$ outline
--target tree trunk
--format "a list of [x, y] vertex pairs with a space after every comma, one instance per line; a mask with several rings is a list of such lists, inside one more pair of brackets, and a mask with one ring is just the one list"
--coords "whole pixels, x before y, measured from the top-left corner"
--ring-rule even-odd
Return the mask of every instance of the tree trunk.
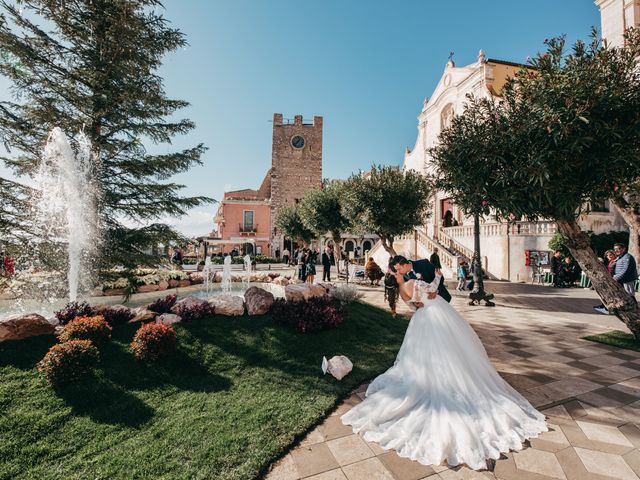
[[386, 252], [392, 257], [396, 256], [397, 254], [393, 246], [394, 241], [393, 237], [389, 238], [383, 235], [379, 235], [381, 243]]
[[575, 220], [558, 220], [557, 224], [560, 231], [566, 239], [566, 245], [575, 259], [590, 279], [596, 291], [608, 309], [613, 312], [628, 328], [632, 332], [636, 339], [640, 340], [640, 313], [636, 302], [610, 274], [591, 247], [589, 238], [581, 229]]
[[640, 216], [631, 205], [630, 205], [621, 197], [610, 198], [611, 204], [614, 208], [623, 218], [629, 227], [629, 240], [628, 251], [637, 261], [640, 257]]

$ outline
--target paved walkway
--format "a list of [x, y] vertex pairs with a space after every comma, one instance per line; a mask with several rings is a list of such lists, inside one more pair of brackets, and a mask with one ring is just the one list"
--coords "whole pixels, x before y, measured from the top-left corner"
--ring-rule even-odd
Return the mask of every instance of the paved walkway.
[[[497, 306], [493, 308], [468, 306], [463, 295], [454, 292], [453, 304], [471, 324], [482, 340], [494, 366], [507, 381], [547, 416], [550, 431], [527, 443], [522, 452], [504, 454], [489, 471], [475, 472], [465, 467], [426, 466], [397, 456], [394, 451], [385, 451], [374, 443], [366, 442], [339, 421], [339, 416], [364, 399], [364, 384], [295, 448], [272, 467], [267, 480], [418, 480], [427, 478], [431, 480], [479, 479], [530, 480], [560, 479], [565, 480], [639, 480], [640, 473], [640, 353], [606, 346], [583, 340], [582, 336], [625, 327], [614, 317], [596, 314], [591, 308], [599, 302], [593, 291], [578, 289], [556, 289], [534, 285], [489, 282], [486, 289], [497, 294]], [[363, 287], [366, 301], [382, 306], [382, 289]], [[403, 305], [399, 312], [407, 312]]]

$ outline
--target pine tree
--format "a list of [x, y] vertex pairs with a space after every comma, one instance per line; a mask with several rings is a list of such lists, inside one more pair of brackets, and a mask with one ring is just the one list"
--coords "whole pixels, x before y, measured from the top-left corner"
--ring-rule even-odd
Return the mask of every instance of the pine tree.
[[175, 120], [175, 113], [189, 104], [185, 101], [168, 99], [163, 88], [163, 79], [156, 73], [165, 55], [186, 45], [186, 38], [159, 13], [163, 6], [156, 0], [18, 0], [0, 2], [3, 11], [0, 17], [0, 73], [12, 81], [12, 100], [0, 103], [0, 136], [11, 153], [2, 159], [18, 176], [34, 174], [49, 131], [57, 125], [69, 136], [83, 130], [92, 143], [97, 185], [101, 192], [98, 208], [104, 234], [102, 265], [148, 263], [154, 260], [143, 252], [158, 242], [178, 238], [178, 233], [158, 221], [161, 217], [185, 214], [188, 209], [210, 201], [207, 197], [186, 197], [179, 194], [183, 186], [168, 180], [174, 175], [201, 163], [200, 157], [206, 149], [202, 144], [182, 151], [160, 155], [150, 153], [145, 146], [170, 142], [175, 135], [188, 133], [196, 126], [189, 119]]

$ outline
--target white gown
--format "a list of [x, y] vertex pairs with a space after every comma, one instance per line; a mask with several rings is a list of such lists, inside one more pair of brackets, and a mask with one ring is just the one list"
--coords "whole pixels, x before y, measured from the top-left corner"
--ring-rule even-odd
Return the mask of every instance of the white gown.
[[545, 419], [530, 403], [501, 378], [492, 365], [480, 340], [468, 324], [452, 306], [439, 296], [434, 300], [427, 299], [427, 293], [437, 291], [440, 280], [439, 274], [432, 283], [415, 280], [412, 302], [423, 302], [424, 306], [416, 311], [409, 324], [401, 347], [393, 366], [372, 381], [366, 392], [366, 399], [341, 417], [342, 422], [353, 427], [355, 433], [364, 433], [364, 440], [376, 442], [384, 449], [395, 449], [398, 455], [429, 465], [440, 465], [445, 459], [450, 466], [465, 464], [476, 470], [486, 468], [486, 459], [499, 459], [501, 452], [521, 449], [523, 441], [547, 430]]

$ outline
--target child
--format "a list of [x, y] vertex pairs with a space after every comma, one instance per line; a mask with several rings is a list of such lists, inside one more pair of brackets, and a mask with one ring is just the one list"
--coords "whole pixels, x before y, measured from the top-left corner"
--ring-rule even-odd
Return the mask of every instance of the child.
[[458, 284], [456, 288], [457, 290], [461, 291], [465, 290], [465, 286], [466, 280], [468, 274], [466, 268], [466, 263], [462, 260], [459, 265], [457, 270]]

